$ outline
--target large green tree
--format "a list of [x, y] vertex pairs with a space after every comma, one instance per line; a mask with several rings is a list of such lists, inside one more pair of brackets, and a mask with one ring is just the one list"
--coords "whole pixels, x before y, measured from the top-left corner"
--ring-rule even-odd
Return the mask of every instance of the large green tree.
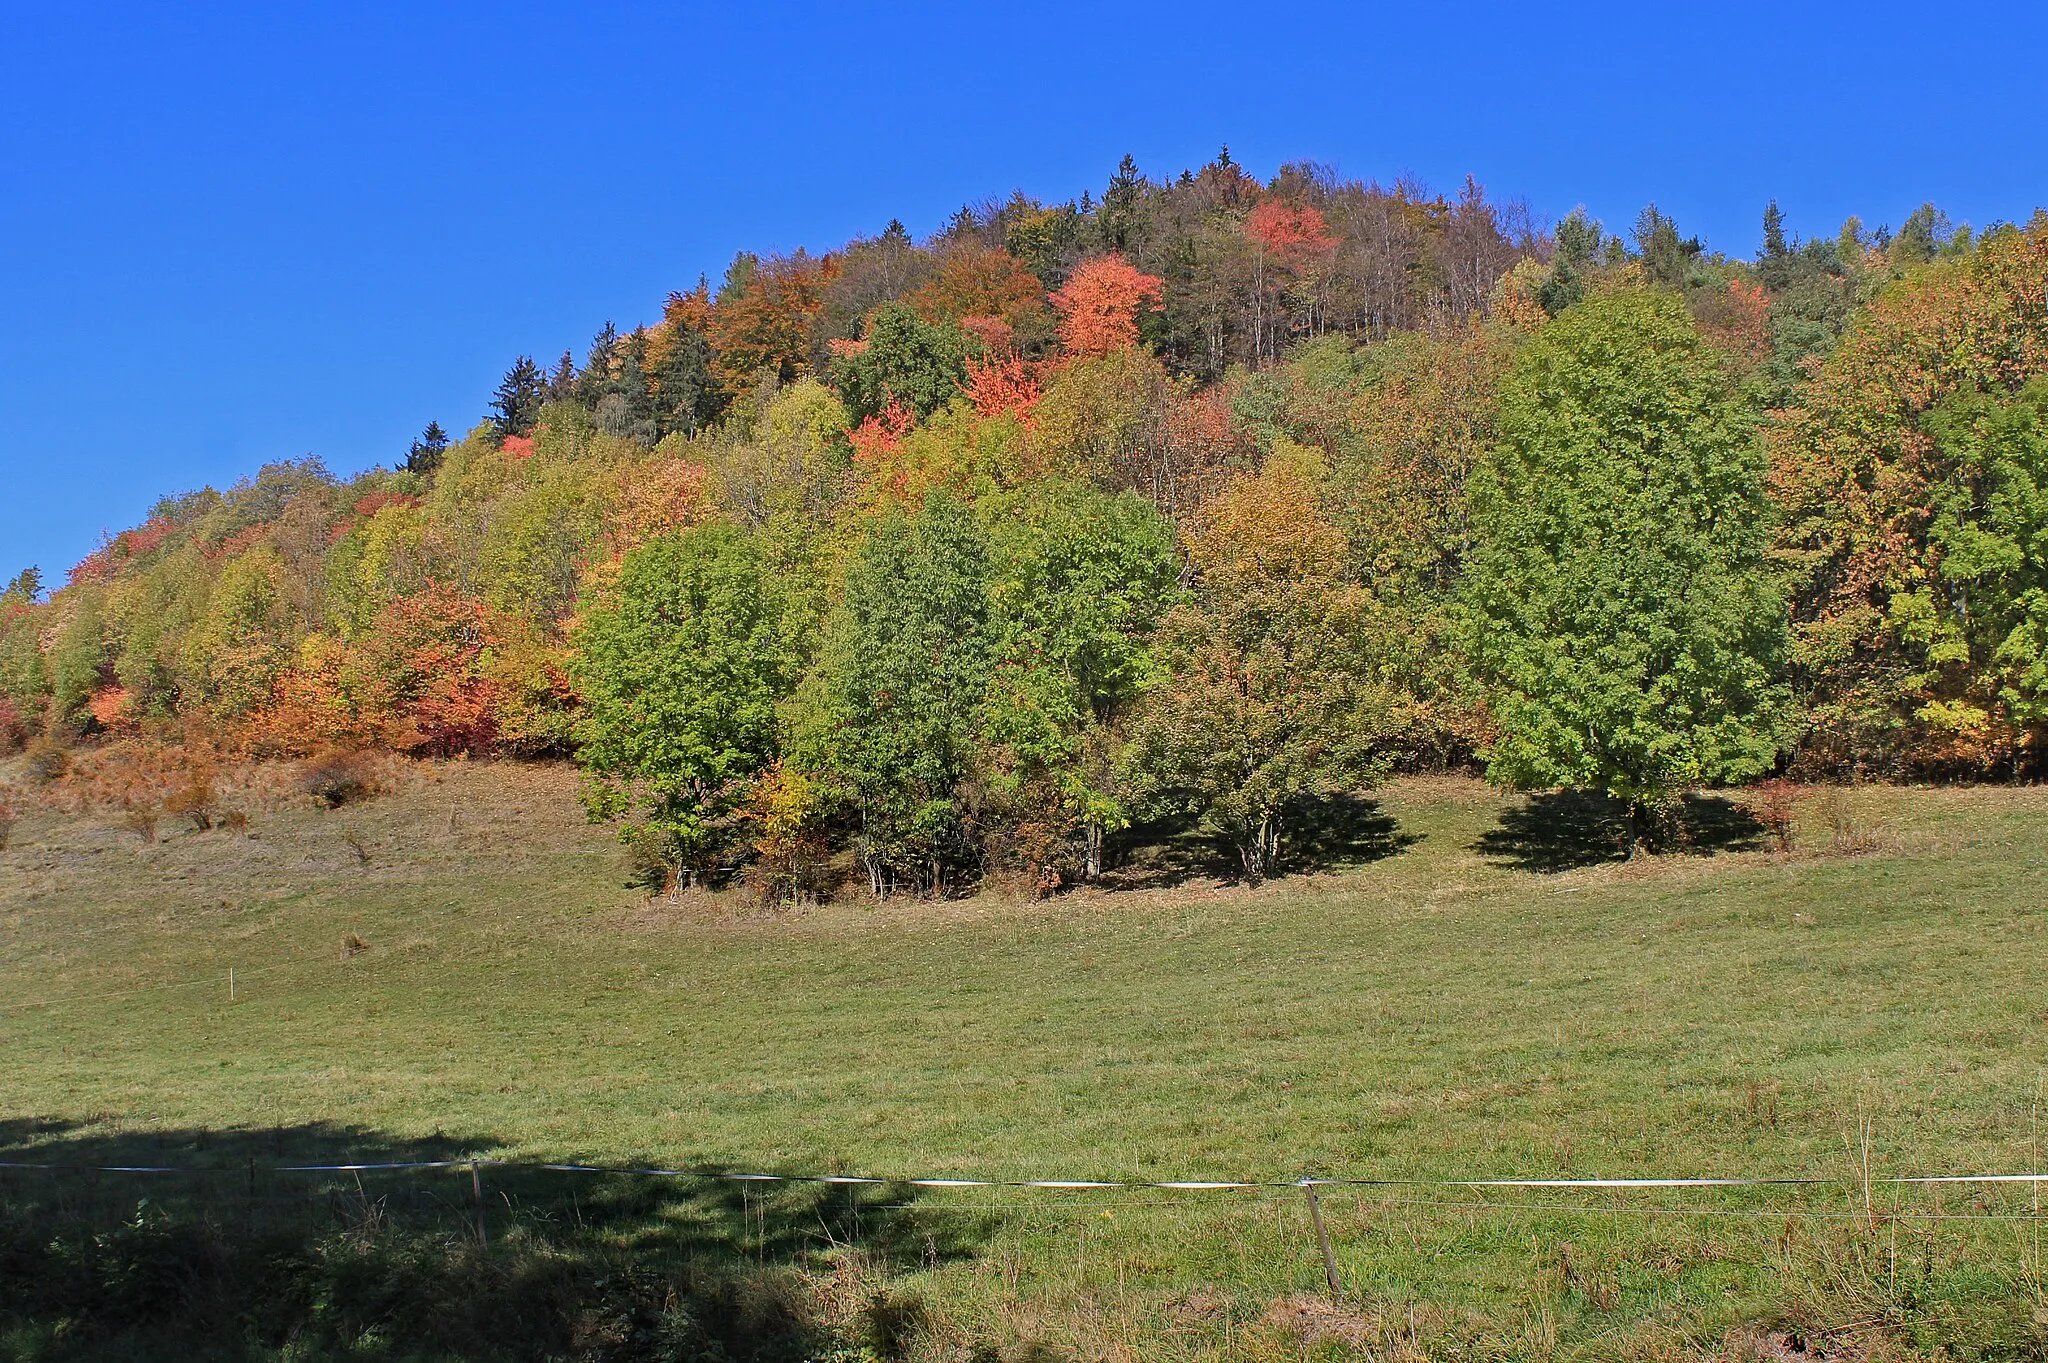
[[616, 818], [637, 814], [645, 821], [627, 836], [658, 835], [679, 871], [692, 880], [729, 846], [732, 815], [777, 751], [777, 706], [792, 672], [780, 593], [744, 530], [716, 522], [648, 543], [625, 556], [616, 586], [587, 609], [575, 633], [571, 671], [587, 707], [579, 730], [581, 760], [589, 776], [584, 799], [593, 817]]
[[793, 755], [801, 769], [819, 775], [858, 815], [857, 849], [877, 896], [901, 886], [922, 894], [945, 894], [979, 864], [975, 799], [965, 785], [977, 742], [977, 722], [999, 643], [990, 621], [990, 551], [986, 535], [968, 506], [935, 491], [912, 516], [892, 511], [875, 524], [847, 561], [842, 598], [826, 626], [821, 655], [795, 706]]
[[493, 395], [491, 419], [493, 430], [500, 438], [527, 435], [537, 423], [547, 392], [545, 376], [530, 356], [521, 355], [507, 372]]
[[1474, 535], [1464, 592], [1469, 653], [1488, 694], [1499, 732], [1486, 755], [1489, 779], [1509, 788], [1579, 787], [1607, 791], [1637, 807], [1701, 783], [1742, 780], [1766, 771], [1775, 759], [1785, 701], [1786, 612], [1782, 590], [1765, 566], [1769, 515], [1763, 455], [1733, 398], [1719, 358], [1702, 343], [1681, 301], [1664, 295], [1626, 294], [1585, 302], [1552, 321], [1519, 359], [1501, 395], [1497, 444], [1470, 484]]
[[1150, 636], [1163, 611], [1176, 598], [1180, 564], [1171, 528], [1148, 503], [1132, 493], [1108, 494], [1081, 483], [1051, 479], [985, 500], [979, 509], [992, 543], [991, 610], [999, 651], [979, 723], [992, 793], [1011, 805], [1011, 834], [1022, 857], [1050, 882], [1070, 840], [1078, 834], [1080, 873], [1091, 880], [1101, 872], [1105, 834], [1130, 822], [1114, 763], [1126, 712], [1156, 674]]

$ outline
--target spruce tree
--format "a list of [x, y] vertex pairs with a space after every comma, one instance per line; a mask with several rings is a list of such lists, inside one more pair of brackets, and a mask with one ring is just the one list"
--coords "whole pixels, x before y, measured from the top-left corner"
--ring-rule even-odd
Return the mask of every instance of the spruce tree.
[[498, 386], [492, 403], [494, 432], [500, 439], [528, 434], [536, 424], [547, 394], [546, 382], [541, 370], [530, 356], [521, 354]]
[[431, 421], [420, 437], [413, 441], [402, 464], [403, 470], [425, 477], [433, 475], [440, 467], [450, 442], [449, 437], [436, 421]]
[[1782, 291], [1790, 282], [1792, 262], [1784, 229], [1784, 217], [1774, 198], [1767, 204], [1763, 218], [1763, 244], [1758, 260], [1759, 272], [1767, 289], [1774, 293]]

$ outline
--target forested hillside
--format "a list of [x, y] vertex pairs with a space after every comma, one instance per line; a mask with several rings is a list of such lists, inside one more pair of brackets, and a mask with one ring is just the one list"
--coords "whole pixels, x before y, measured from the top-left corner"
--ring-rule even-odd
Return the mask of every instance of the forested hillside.
[[1453, 198], [1290, 166], [1263, 184], [1227, 158], [1158, 182], [1125, 161], [1098, 198], [972, 206], [922, 244], [898, 225], [825, 254], [736, 258], [721, 281], [673, 293], [652, 326], [602, 329], [583, 355], [514, 363], [480, 423], [458, 440], [431, 425], [393, 467], [338, 480], [315, 459], [269, 465], [236, 487], [170, 496], [48, 590], [31, 569], [0, 593], [0, 744], [30, 750], [24, 769], [77, 799], [206, 815], [213, 767], [246, 756], [342, 761], [351, 753], [574, 755], [587, 770], [586, 804], [672, 878], [743, 866], [771, 894], [806, 895], [834, 849], [852, 848], [876, 892], [950, 893], [999, 868], [1049, 887], [1099, 873], [1106, 839], [1138, 820], [1199, 820], [1258, 878], [1285, 864], [1290, 826], [1312, 802], [1394, 770], [1482, 764], [1503, 785], [1595, 787], [1651, 812], [1678, 791], [1773, 774], [2039, 778], [2048, 736], [2048, 215], [1972, 234], [1925, 207], [1900, 228], [1794, 241], [1770, 205], [1753, 259], [1710, 253], [1652, 206], [1624, 233], [1575, 213], [1549, 228], [1469, 183]]

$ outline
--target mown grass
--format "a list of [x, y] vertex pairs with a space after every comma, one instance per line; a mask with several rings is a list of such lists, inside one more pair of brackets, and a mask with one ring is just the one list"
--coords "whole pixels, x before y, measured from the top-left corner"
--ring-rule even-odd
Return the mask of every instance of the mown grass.
[[342, 1123], [372, 1146], [431, 1142], [480, 1154], [911, 1176], [1136, 1180], [1747, 1174], [1849, 1179], [1813, 1188], [1577, 1194], [1388, 1186], [1325, 1196], [1345, 1293], [1319, 1303], [1322, 1270], [1299, 1193], [967, 1191], [921, 1196], [922, 1217], [956, 1217], [962, 1251], [891, 1259], [887, 1291], [923, 1301], [911, 1352], [1038, 1339], [1088, 1357], [1710, 1356], [1752, 1323], [1857, 1347], [2031, 1357], [2048, 1338], [2034, 1227], [2022, 1221], [1900, 1219], [1901, 1213], [2007, 1217], [2030, 1210], [2028, 1189], [1859, 1190], [1865, 1122], [1872, 1175], [2032, 1169], [2048, 1032], [2048, 791], [1862, 788], [1829, 814], [1815, 801], [1789, 858], [1736, 836], [1714, 851], [1594, 865], [1562, 812], [1453, 778], [1401, 782], [1379, 793], [1377, 860], [1252, 888], [1205, 883], [1032, 902], [861, 903], [763, 915], [738, 895], [649, 904], [606, 831], [580, 822], [562, 769], [450, 764], [363, 808], [259, 814], [251, 837], [177, 832], [158, 844], [83, 820], [31, 815], [0, 858], [0, 1119], [15, 1119], [8, 1148], [184, 1150], [244, 1133]]

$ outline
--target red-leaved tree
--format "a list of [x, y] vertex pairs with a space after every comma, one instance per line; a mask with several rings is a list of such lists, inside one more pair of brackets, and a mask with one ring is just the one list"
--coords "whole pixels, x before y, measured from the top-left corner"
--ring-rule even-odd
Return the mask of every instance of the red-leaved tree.
[[1138, 318], [1143, 311], [1162, 302], [1163, 280], [1138, 270], [1119, 252], [1085, 261], [1074, 269], [1064, 286], [1050, 297], [1059, 317], [1058, 330], [1061, 343], [1071, 354], [1087, 356], [1108, 354], [1135, 344], [1139, 337]]

